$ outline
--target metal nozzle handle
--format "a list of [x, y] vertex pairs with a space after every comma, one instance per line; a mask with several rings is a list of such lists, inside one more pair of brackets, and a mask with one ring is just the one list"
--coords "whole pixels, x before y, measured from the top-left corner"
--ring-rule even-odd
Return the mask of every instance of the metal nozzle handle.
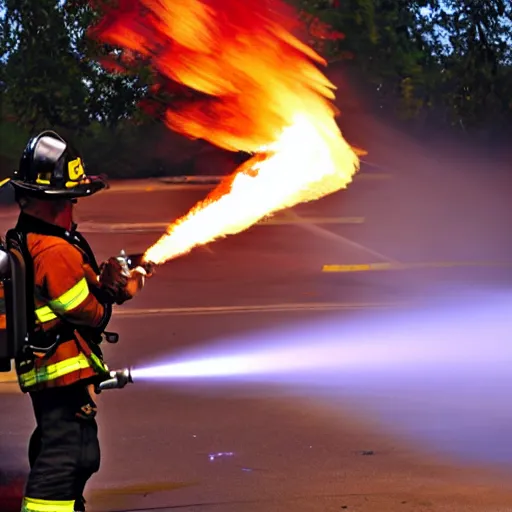
[[109, 389], [121, 389], [125, 387], [128, 383], [133, 383], [133, 379], [131, 373], [131, 369], [126, 368], [121, 370], [111, 371], [110, 374], [110, 378], [106, 380], [101, 382], [97, 387], [98, 392], [100, 392]]
[[128, 269], [131, 270], [135, 269], [137, 267], [142, 267], [149, 277], [154, 272], [155, 264], [144, 260], [144, 253], [137, 253], [135, 254], [129, 254], [124, 256]]

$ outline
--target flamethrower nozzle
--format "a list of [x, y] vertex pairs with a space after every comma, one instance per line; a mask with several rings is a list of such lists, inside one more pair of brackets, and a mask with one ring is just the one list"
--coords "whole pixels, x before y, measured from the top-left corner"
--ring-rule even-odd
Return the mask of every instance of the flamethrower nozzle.
[[104, 390], [113, 389], [121, 389], [125, 387], [128, 383], [133, 383], [133, 379], [131, 373], [131, 368], [125, 368], [125, 369], [110, 371], [110, 378], [106, 380], [101, 382], [96, 388], [96, 392], [99, 393]]
[[121, 251], [120, 259], [122, 258], [127, 267], [130, 272], [140, 266], [146, 273], [147, 277], [150, 277], [154, 272], [155, 264], [144, 259], [144, 253], [128, 254], [128, 255], [123, 251]]
[[154, 270], [154, 264], [144, 261], [144, 254], [137, 254], [127, 255], [123, 249], [117, 257], [117, 260], [121, 266], [121, 273], [128, 279], [124, 287], [124, 294], [125, 298], [132, 298], [144, 287], [146, 278], [152, 277]]
[[155, 264], [151, 262], [144, 259], [144, 253], [128, 254], [123, 250], [117, 258], [119, 262], [126, 270], [127, 275], [138, 267], [143, 269], [145, 273], [146, 277], [151, 277], [155, 270]]

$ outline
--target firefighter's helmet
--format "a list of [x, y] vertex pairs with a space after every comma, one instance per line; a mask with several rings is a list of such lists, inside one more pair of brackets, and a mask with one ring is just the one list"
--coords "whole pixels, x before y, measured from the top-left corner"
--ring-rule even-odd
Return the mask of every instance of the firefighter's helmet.
[[108, 186], [106, 182], [101, 176], [86, 176], [84, 163], [80, 155], [70, 143], [53, 131], [44, 131], [30, 139], [22, 154], [18, 170], [14, 171], [14, 175], [10, 181], [17, 191], [28, 195], [48, 199], [68, 199], [89, 196]]

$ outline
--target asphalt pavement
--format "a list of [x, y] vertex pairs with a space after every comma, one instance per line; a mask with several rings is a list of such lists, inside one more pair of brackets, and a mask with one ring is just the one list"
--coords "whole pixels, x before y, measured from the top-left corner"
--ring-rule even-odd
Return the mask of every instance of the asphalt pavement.
[[[512, 418], [504, 401], [501, 415], [489, 409], [487, 423], [477, 414], [448, 422], [446, 411], [422, 416], [424, 395], [402, 403], [399, 390], [370, 388], [370, 403], [352, 391], [350, 382], [315, 389], [313, 379], [301, 381], [300, 372], [291, 379], [189, 379], [174, 381], [138, 382], [125, 389], [102, 393], [98, 400], [103, 459], [101, 472], [92, 479], [87, 496], [91, 512], [154, 510], [233, 512], [331, 512], [343, 510], [363, 512], [431, 512], [512, 512], [511, 455]], [[119, 344], [105, 347], [110, 367], [142, 367], [183, 358], [205, 357], [216, 346], [221, 354], [240, 353], [263, 345], [277, 348], [286, 339], [307, 349], [295, 358], [318, 354], [317, 326], [333, 324], [342, 344], [342, 333], [391, 314], [406, 317], [410, 308], [440, 300], [463, 301], [471, 288], [508, 292], [512, 284], [509, 194], [502, 184], [482, 188], [480, 176], [471, 183], [447, 172], [440, 187], [437, 173], [421, 174], [419, 167], [428, 167], [428, 155], [415, 155], [415, 171], [405, 172], [408, 160], [367, 165], [347, 191], [281, 213], [239, 235], [216, 241], [162, 266], [135, 300], [117, 309], [111, 327], [122, 335]], [[80, 226], [101, 260], [120, 251], [141, 252], [160, 237], [166, 224], [184, 213], [212, 187], [201, 185], [172, 185], [152, 180], [115, 184], [110, 191], [79, 202], [77, 214]], [[14, 383], [0, 383], [2, 410], [0, 417], [0, 465], [4, 482], [4, 505], [8, 499], [6, 488], [15, 489], [26, 473], [26, 446], [33, 424], [28, 399], [17, 392]], [[2, 231], [11, 224], [17, 211], [7, 204], [0, 213]], [[438, 390], [433, 401], [448, 397], [447, 390]], [[404, 263], [416, 263], [412, 268], [393, 269]], [[388, 264], [374, 270], [374, 263]]]

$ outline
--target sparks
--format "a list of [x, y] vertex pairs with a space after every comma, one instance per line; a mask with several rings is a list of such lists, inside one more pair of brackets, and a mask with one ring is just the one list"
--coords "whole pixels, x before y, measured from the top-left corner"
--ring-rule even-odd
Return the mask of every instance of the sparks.
[[315, 200], [344, 188], [351, 182], [359, 167], [357, 152], [344, 139], [335, 121], [334, 86], [315, 65], [326, 61], [292, 34], [293, 18], [292, 12], [279, 1], [243, 0], [119, 0], [115, 10], [108, 10], [92, 32], [99, 40], [142, 55], [157, 74], [199, 93], [194, 99], [169, 106], [164, 114], [167, 127], [193, 138], [201, 138], [227, 150], [250, 152], [253, 156], [184, 216], [171, 224], [166, 232], [145, 254], [145, 260], [158, 264], [187, 253], [195, 247], [245, 230], [267, 216], [300, 203]]

